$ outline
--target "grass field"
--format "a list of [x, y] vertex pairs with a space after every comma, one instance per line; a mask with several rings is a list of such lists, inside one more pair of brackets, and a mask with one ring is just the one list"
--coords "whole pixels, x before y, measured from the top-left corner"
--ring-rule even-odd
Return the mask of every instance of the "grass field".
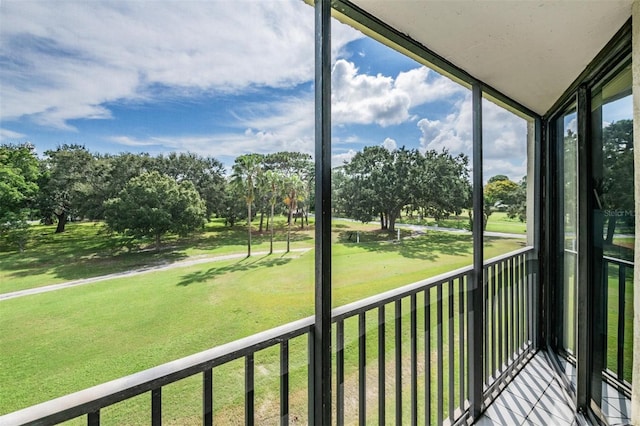
[[[296, 229], [292, 236], [292, 248], [307, 248], [311, 251], [267, 254], [164, 270], [0, 302], [0, 410], [2, 414], [154, 366], [313, 314], [313, 229]], [[146, 243], [130, 251], [119, 237], [107, 235], [101, 223], [70, 223], [65, 234], [52, 234], [53, 228], [37, 226], [25, 254], [0, 248], [0, 293], [182, 260], [246, 252], [246, 228], [226, 228], [221, 221], [212, 221], [201, 234], [185, 239], [171, 237], [164, 240], [165, 249], [158, 252], [146, 249]], [[403, 229], [401, 243], [391, 241], [396, 237], [377, 230], [377, 225], [335, 220], [333, 227], [333, 306], [339, 306], [396, 287], [472, 264], [472, 236], [432, 231], [413, 236]], [[242, 361], [234, 362], [214, 370], [216, 414], [223, 424], [243, 424]], [[166, 424], [200, 424], [201, 379], [198, 375], [162, 389]], [[256, 411], [263, 424], [277, 424], [278, 349], [268, 349], [256, 355]], [[292, 417], [306, 418], [306, 337], [291, 341], [291, 395]], [[103, 410], [104, 424], [147, 424], [149, 396], [144, 395]], [[357, 320], [346, 322], [346, 383], [347, 396], [357, 392]], [[377, 319], [367, 318], [367, 381], [377, 384]], [[485, 259], [524, 247], [525, 239], [489, 238], [485, 238]], [[525, 225], [494, 213], [490, 218], [502, 232], [523, 233]], [[269, 251], [268, 233], [254, 233], [253, 253]], [[387, 352], [388, 370], [393, 370], [393, 329], [388, 327]], [[274, 249], [280, 251], [286, 247], [283, 221], [279, 223]], [[346, 398], [347, 420], [357, 415], [357, 399]], [[389, 376], [387, 394], [390, 413], [394, 402], [393, 378]], [[403, 325], [404, 345], [409, 345], [408, 327]], [[608, 324], [610, 336], [617, 325], [610, 319]], [[611, 287], [610, 302], [615, 308], [615, 291]], [[632, 357], [627, 344], [624, 359]], [[375, 412], [375, 404], [368, 404], [368, 411]], [[625, 376], [631, 364], [625, 360]], [[394, 322], [389, 308], [389, 323]], [[354, 243], [359, 232], [360, 244]], [[454, 387], [460, 386], [456, 375]], [[418, 317], [425, 315], [419, 307]]]
[[[493, 212], [490, 216], [487, 225], [486, 231], [519, 234], [526, 234], [526, 223], [522, 222], [518, 218], [510, 219], [505, 212]], [[465, 211], [459, 216], [452, 216], [446, 219], [436, 220], [432, 218], [425, 218], [421, 220], [417, 217], [409, 217], [405, 216], [398, 221], [398, 223], [403, 223], [419, 225], [436, 226], [448, 228], [465, 229], [469, 229], [469, 217]]]
[[[132, 278], [121, 278], [33, 296], [3, 301], [0, 319], [0, 413], [4, 413], [138, 371], [310, 315], [313, 311], [313, 251], [303, 253], [263, 255], [143, 274]], [[25, 253], [3, 254], [0, 264], [4, 292], [127, 269], [147, 264], [196, 256], [244, 252], [244, 228], [230, 230], [214, 223], [201, 235], [188, 241], [172, 240], [173, 251], [128, 253], [106, 239], [99, 224], [73, 222], [64, 235], [50, 235]], [[375, 231], [372, 225], [335, 223], [333, 252], [334, 306], [340, 305], [408, 283], [471, 264], [471, 236], [432, 232], [417, 238], [404, 238], [401, 243], [388, 242], [388, 234]], [[523, 240], [494, 239], [487, 242], [486, 256], [491, 257], [522, 247]], [[222, 391], [222, 414], [232, 415], [239, 393]], [[312, 247], [312, 230], [295, 232], [293, 247]], [[292, 384], [306, 381], [306, 363], [301, 361], [299, 366], [292, 365]], [[167, 388], [168, 395], [194, 391], [186, 380]], [[256, 236], [254, 251], [268, 250], [268, 236]], [[216, 372], [231, 379], [236, 374], [237, 368], [230, 364]], [[185, 422], [189, 407], [178, 408], [179, 423]], [[360, 230], [361, 244], [350, 243], [349, 236]], [[306, 401], [306, 396], [295, 394], [292, 400]], [[285, 248], [280, 234], [276, 249]], [[124, 419], [115, 414], [116, 424]], [[220, 244], [228, 237], [230, 245]], [[142, 405], [134, 400], [125, 404]]]

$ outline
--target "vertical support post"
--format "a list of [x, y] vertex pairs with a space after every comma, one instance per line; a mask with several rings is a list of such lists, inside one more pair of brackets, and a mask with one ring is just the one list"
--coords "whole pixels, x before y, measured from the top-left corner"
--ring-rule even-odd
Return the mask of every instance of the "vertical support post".
[[588, 87], [584, 84], [578, 88], [577, 96], [578, 134], [578, 216], [578, 255], [577, 304], [576, 302], [577, 323], [582, 325], [577, 328], [576, 345], [577, 361], [576, 405], [579, 410], [586, 412], [590, 404], [590, 388], [592, 344], [591, 338], [592, 322], [592, 276], [591, 272], [592, 258], [591, 233], [592, 228], [591, 187], [589, 174], [592, 169], [591, 165], [590, 132], [590, 95]]
[[[542, 131], [543, 127], [542, 118], [535, 118], [533, 142], [534, 147], [533, 152], [533, 213], [532, 217], [533, 227], [533, 244], [534, 250], [530, 257], [532, 263], [533, 279], [533, 308], [531, 313], [533, 316], [533, 348], [539, 348], [542, 340], [542, 329], [541, 322], [543, 318], [540, 306], [542, 290], [542, 277], [540, 273], [540, 253], [542, 250], [542, 242], [540, 234], [542, 227], [542, 206], [541, 204], [543, 187], [542, 178]], [[528, 186], [531, 186], [529, 178], [527, 180]]]
[[471, 407], [470, 411], [473, 418], [477, 419], [481, 413], [483, 394], [483, 371], [484, 359], [483, 346], [483, 277], [483, 208], [484, 200], [483, 196], [482, 155], [482, 89], [478, 83], [474, 83], [472, 87], [473, 137], [473, 271], [470, 286], [471, 292], [469, 302], [469, 309], [472, 321], [469, 330], [469, 390]]
[[315, 7], [315, 191], [316, 197], [315, 206], [315, 314], [313, 356], [313, 389], [308, 389], [312, 396], [314, 418], [309, 419], [309, 424], [324, 425], [331, 424], [331, 386], [332, 382], [331, 367], [332, 362], [331, 357], [331, 67], [331, 28], [330, 24], [331, 14], [330, 0], [315, 0]]
[[[635, 0], [632, 7], [632, 52], [633, 106], [634, 146], [640, 146], [640, 90], [636, 89], [640, 86], [640, 0]], [[633, 334], [633, 353], [639, 353], [640, 349], [640, 291], [634, 291], [633, 302], [634, 313], [633, 320], [634, 329]], [[631, 423], [640, 425], [640, 380], [636, 379], [632, 381], [631, 414]], [[640, 149], [634, 149], [634, 199], [636, 212], [640, 211]], [[636, 355], [633, 359], [632, 377], [640, 378], [640, 357]], [[640, 266], [640, 238], [635, 238], [634, 263]], [[634, 289], [640, 288], [640, 273], [634, 273]], [[636, 229], [640, 229], [640, 215], [636, 213], [635, 220]]]

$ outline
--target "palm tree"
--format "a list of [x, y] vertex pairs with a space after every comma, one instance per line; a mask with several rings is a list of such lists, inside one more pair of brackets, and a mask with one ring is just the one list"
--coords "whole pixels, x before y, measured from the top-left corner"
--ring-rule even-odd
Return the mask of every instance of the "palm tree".
[[264, 188], [269, 195], [269, 203], [271, 208], [269, 221], [270, 233], [270, 250], [269, 254], [273, 253], [274, 223], [274, 214], [275, 206], [280, 195], [282, 194], [284, 181], [284, 177], [280, 172], [273, 170], [269, 170], [264, 173], [262, 181]]
[[284, 182], [285, 196], [284, 202], [288, 207], [289, 212], [288, 215], [287, 247], [287, 252], [290, 252], [290, 235], [293, 211], [296, 209], [298, 202], [303, 201], [306, 187], [305, 182], [301, 180], [298, 175], [293, 175], [286, 178]]
[[248, 154], [237, 157], [232, 169], [233, 171], [232, 180], [234, 184], [242, 188], [247, 206], [248, 249], [247, 257], [251, 256], [251, 220], [252, 212], [251, 207], [255, 198], [255, 188], [257, 184], [261, 170], [262, 156], [258, 154]]

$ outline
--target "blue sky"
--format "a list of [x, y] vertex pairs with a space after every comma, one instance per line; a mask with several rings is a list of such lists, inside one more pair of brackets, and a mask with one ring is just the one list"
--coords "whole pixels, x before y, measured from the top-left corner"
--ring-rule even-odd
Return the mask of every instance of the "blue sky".
[[[64, 143], [84, 144], [90, 151], [103, 153], [188, 151], [217, 158], [228, 166], [237, 155], [251, 152], [300, 151], [313, 154], [313, 100], [314, 52], [313, 9], [299, 0], [179, 1], [56, 2], [3, 0], [0, 6], [0, 136], [2, 143], [32, 142], [40, 153]], [[333, 164], [339, 165], [367, 145], [429, 149], [447, 148], [453, 153], [471, 153], [471, 115], [469, 91], [393, 50], [334, 20], [332, 33], [333, 49]], [[521, 119], [485, 101], [484, 128], [485, 177], [503, 173], [518, 181], [525, 173], [526, 145], [526, 123]]]

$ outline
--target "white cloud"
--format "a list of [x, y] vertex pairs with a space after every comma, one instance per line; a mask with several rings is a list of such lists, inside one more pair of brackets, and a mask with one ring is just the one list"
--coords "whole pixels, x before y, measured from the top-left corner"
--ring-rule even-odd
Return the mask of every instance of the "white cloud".
[[125, 146], [146, 147], [161, 147], [161, 151], [189, 151], [202, 155], [231, 160], [240, 155], [250, 153], [268, 153], [280, 151], [293, 151], [313, 154], [314, 146], [314, 136], [313, 95], [307, 95], [299, 98], [286, 98], [267, 103], [249, 104], [235, 112], [235, 122], [231, 124], [238, 130], [225, 133], [190, 135], [157, 135], [142, 139], [123, 135], [113, 137], [109, 140]]
[[344, 165], [346, 163], [350, 162], [353, 157], [357, 154], [357, 150], [350, 149], [346, 152], [344, 152], [337, 154], [333, 154], [332, 157], [332, 167], [336, 167]]
[[457, 93], [463, 93], [464, 88], [441, 76], [430, 77], [431, 71], [424, 67], [419, 67], [406, 72], [402, 72], [395, 78], [378, 74], [374, 76], [360, 73], [353, 63], [340, 58], [335, 63], [332, 73], [332, 120], [338, 124], [352, 123], [365, 124], [377, 124], [383, 127], [400, 124], [413, 118], [410, 112], [411, 108], [426, 103], [448, 98]]
[[21, 139], [27, 137], [24, 134], [6, 129], [2, 128], [0, 128], [0, 141], [3, 142], [8, 142], [12, 140]]
[[[96, 2], [76, 1], [54, 2], [29, 2], [9, 1], [1, 3], [0, 54], [3, 58], [3, 66], [0, 70], [0, 89], [3, 98], [0, 120], [10, 120], [28, 116], [39, 124], [68, 129], [70, 119], [111, 118], [107, 103], [146, 99], [157, 95], [157, 87], [164, 87], [174, 94], [198, 92], [235, 92], [253, 87], [292, 87], [300, 83], [312, 81], [314, 73], [314, 30], [313, 8], [298, 0], [240, 1], [185, 2], [173, 1], [149, 2]], [[337, 52], [352, 39], [362, 37], [361, 33], [334, 21], [332, 38]]]
[[[517, 182], [526, 174], [527, 142], [527, 128], [526, 121], [498, 106], [485, 100], [483, 104], [483, 176], [486, 181], [489, 177], [499, 174], [507, 175], [513, 180]], [[472, 158], [472, 109], [470, 93], [465, 99], [456, 104], [454, 111], [443, 120], [430, 120], [426, 118], [419, 120], [417, 125], [421, 132], [420, 144], [422, 150], [439, 150], [446, 149], [453, 154], [463, 153]]]
[[395, 140], [391, 138], [385, 138], [385, 139], [382, 144], [382, 146], [386, 149], [390, 151], [397, 149], [397, 144]]

